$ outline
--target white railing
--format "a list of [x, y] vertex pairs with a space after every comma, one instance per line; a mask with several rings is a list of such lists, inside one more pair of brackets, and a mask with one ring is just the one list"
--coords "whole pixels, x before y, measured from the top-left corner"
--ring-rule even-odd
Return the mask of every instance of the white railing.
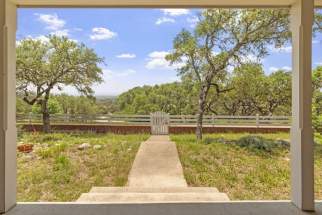
[[[151, 125], [151, 116], [149, 115], [112, 114], [100, 115], [86, 115], [56, 114], [50, 115], [51, 123], [64, 124], [105, 124], [140, 125]], [[289, 126], [291, 122], [291, 117], [287, 116], [258, 116], [260, 115], [252, 116], [227, 116], [209, 115], [205, 115], [203, 119], [203, 125], [207, 126], [222, 125], [243, 125], [262, 126], [266, 125], [277, 126]], [[196, 115], [170, 115], [170, 125], [174, 126], [185, 125], [195, 125], [197, 120]], [[42, 123], [42, 115], [38, 114], [17, 114], [17, 123], [31, 124]]]

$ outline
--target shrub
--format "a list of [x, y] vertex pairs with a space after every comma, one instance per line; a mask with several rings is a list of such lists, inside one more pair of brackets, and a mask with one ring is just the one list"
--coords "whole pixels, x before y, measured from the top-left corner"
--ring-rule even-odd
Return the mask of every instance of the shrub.
[[55, 159], [54, 168], [53, 166], [54, 171], [64, 170], [68, 169], [69, 165], [70, 167], [70, 162], [69, 158], [64, 155], [60, 155]]
[[203, 144], [207, 145], [213, 143], [217, 142], [216, 141], [216, 138], [212, 138], [209, 137], [205, 138], [204, 137]]
[[277, 149], [282, 150], [280, 149], [288, 148], [290, 143], [284, 140], [278, 140], [274, 141], [272, 140], [266, 139], [260, 136], [255, 136], [249, 135], [244, 137], [243, 137], [236, 141], [236, 143], [238, 146], [247, 148], [251, 150], [268, 152], [270, 153]]
[[69, 158], [64, 155], [59, 155], [55, 160], [53, 167], [53, 171], [55, 172], [53, 179], [53, 182], [56, 184], [65, 184], [71, 182], [71, 177], [73, 174], [72, 166]]
[[68, 145], [69, 144], [63, 143], [59, 143], [45, 148], [42, 148], [38, 150], [37, 149], [37, 153], [41, 158], [45, 159], [43, 158], [55, 157], [59, 156], [61, 152], [65, 151]]
[[204, 144], [209, 145], [207, 144], [218, 143], [227, 143], [227, 139], [226, 141], [225, 138], [221, 137], [217, 138], [208, 137], [204, 138], [203, 143]]
[[37, 138], [34, 140], [41, 143], [46, 142], [55, 142], [61, 140], [63, 138], [62, 135], [58, 134], [41, 134], [43, 135], [38, 135], [34, 138]]

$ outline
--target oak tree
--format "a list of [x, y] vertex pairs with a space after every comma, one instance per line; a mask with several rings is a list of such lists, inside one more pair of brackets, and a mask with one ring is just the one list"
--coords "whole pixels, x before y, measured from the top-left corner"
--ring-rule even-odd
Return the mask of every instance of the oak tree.
[[70, 40], [66, 37], [48, 36], [48, 42], [28, 38], [19, 42], [16, 50], [17, 56], [17, 92], [22, 96], [24, 101], [30, 105], [39, 104], [41, 107], [41, 111], [43, 118], [43, 132], [50, 132], [50, 115], [48, 107], [48, 102], [51, 94], [54, 89], [58, 90], [62, 90], [64, 86], [71, 86], [75, 88], [82, 94], [90, 97], [93, 93], [92, 84], [102, 82], [102, 71], [98, 64], [104, 62], [92, 49], [88, 48], [83, 44]]
[[256, 56], [256, 58], [261, 58], [267, 54], [269, 45], [279, 47], [289, 40], [289, 21], [288, 17], [289, 11], [285, 9], [207, 9], [200, 14], [198, 22], [193, 32], [186, 30], [182, 30], [175, 38], [173, 44], [173, 52], [166, 57], [171, 63], [186, 63], [183, 67], [179, 68], [179, 71], [182, 76], [189, 74], [193, 76], [195, 81], [199, 88], [199, 96], [196, 135], [198, 140], [202, 140], [202, 128], [203, 116], [207, 106], [207, 98], [211, 88], [214, 88], [216, 93], [220, 94], [229, 90], [224, 83], [228, 72], [229, 66], [242, 64], [251, 60], [251, 56]]

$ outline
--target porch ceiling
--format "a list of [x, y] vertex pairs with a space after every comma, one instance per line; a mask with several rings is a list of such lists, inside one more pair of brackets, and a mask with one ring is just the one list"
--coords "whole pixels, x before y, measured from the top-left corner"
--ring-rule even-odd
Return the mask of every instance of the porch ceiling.
[[[152, 0], [154, 1], [148, 0], [90, 0], [92, 1], [84, 0], [10, 0], [20, 7], [175, 7], [228, 7], [288, 7], [293, 4], [296, 0]], [[322, 0], [315, 0], [315, 7], [322, 7]]]

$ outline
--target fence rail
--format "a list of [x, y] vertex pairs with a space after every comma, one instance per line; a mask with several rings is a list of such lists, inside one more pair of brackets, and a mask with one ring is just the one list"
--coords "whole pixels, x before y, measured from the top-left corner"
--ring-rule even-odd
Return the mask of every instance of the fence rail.
[[[59, 114], [55, 114], [50, 116], [51, 123], [74, 124], [105, 124], [112, 125], [110, 124], [122, 125], [151, 125], [151, 115], [125, 115], [117, 114], [95, 115], [81, 115]], [[266, 125], [269, 126], [289, 126], [291, 123], [291, 116], [258, 116], [260, 115], [252, 116], [229, 116], [207, 115], [203, 116], [203, 125], [207, 126], [222, 125], [229, 125], [262, 126]], [[169, 115], [169, 125], [195, 125], [197, 120], [196, 115]], [[38, 114], [17, 114], [17, 123], [31, 124], [42, 123], [42, 115]]]

